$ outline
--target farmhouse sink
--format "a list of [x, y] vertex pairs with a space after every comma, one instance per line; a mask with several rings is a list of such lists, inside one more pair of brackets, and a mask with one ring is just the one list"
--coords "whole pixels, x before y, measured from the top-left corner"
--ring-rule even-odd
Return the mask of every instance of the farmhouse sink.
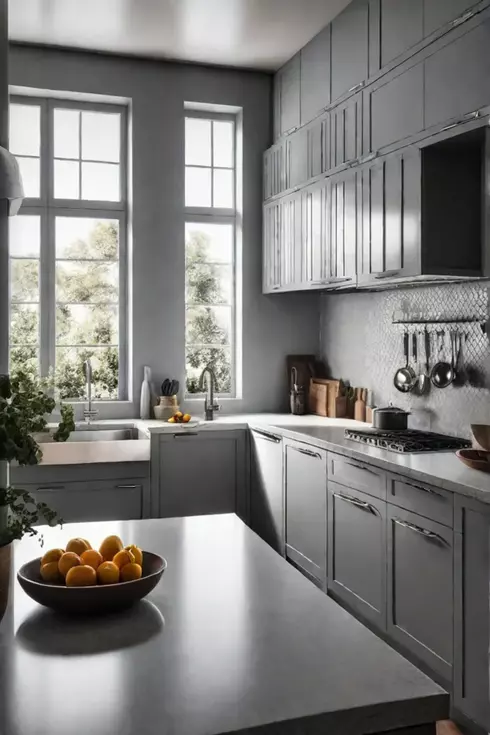
[[[105, 429], [101, 427], [86, 428], [76, 429], [70, 435], [67, 441], [68, 443], [79, 442], [97, 442], [138, 440], [140, 437], [138, 430], [133, 428]], [[36, 439], [40, 444], [53, 443], [52, 435], [48, 434], [36, 435]]]
[[41, 463], [59, 465], [74, 464], [118, 462], [133, 462], [150, 461], [150, 439], [142, 432], [135, 428], [126, 426], [118, 427], [113, 426], [77, 424], [76, 428], [70, 435], [66, 442], [55, 442], [51, 434], [46, 433], [35, 435], [36, 441], [40, 444], [43, 455]]

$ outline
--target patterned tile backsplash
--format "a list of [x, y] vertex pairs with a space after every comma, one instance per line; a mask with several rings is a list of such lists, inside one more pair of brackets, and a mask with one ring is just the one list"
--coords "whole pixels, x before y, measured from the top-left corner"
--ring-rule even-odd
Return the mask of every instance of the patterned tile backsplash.
[[[489, 340], [482, 328], [489, 316], [489, 282], [449, 284], [383, 292], [324, 295], [321, 300], [320, 343], [322, 356], [328, 367], [330, 375], [350, 381], [351, 385], [373, 389], [376, 406], [386, 405], [390, 402], [413, 412], [408, 423], [412, 427], [467, 437], [471, 436], [470, 423], [490, 423], [490, 351]], [[405, 330], [418, 333], [419, 370], [425, 368], [424, 332], [425, 324], [415, 323], [422, 320], [429, 321], [432, 366], [441, 353], [450, 360], [450, 330], [460, 334], [463, 345], [461, 356], [461, 380], [445, 389], [439, 389], [432, 386], [426, 395], [403, 394], [394, 389], [393, 380], [396, 369], [404, 364], [403, 337]], [[393, 322], [412, 322], [407, 325]]]

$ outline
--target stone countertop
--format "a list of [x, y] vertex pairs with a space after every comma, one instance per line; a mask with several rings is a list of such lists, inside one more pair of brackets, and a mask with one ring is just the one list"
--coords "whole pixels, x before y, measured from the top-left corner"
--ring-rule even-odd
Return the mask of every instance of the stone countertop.
[[[432, 723], [448, 716], [449, 697], [441, 688], [321, 592], [233, 515], [185, 518], [68, 525], [61, 530], [44, 528], [45, 548], [64, 546], [70, 536], [88, 537], [95, 546], [108, 534], [119, 533], [126, 544], [136, 543], [167, 558], [168, 567], [159, 585], [144, 602], [119, 615], [81, 619], [61, 618], [31, 601], [13, 578], [9, 607], [0, 628], [0, 729], [3, 735], [113, 735], [117, 733], [200, 735], [248, 732], [258, 727], [263, 735], [336, 732], [358, 735]], [[14, 546], [14, 568], [41, 553], [37, 541], [27, 538]]]

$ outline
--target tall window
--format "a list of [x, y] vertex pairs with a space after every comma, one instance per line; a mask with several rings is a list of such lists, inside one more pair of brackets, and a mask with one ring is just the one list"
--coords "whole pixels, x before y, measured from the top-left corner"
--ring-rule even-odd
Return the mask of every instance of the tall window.
[[185, 232], [186, 254], [186, 389], [188, 394], [200, 393], [199, 378], [205, 366], [211, 366], [216, 373], [219, 393], [236, 397], [237, 332], [236, 323], [236, 141], [235, 117], [228, 115], [205, 115], [188, 112], [185, 121], [185, 195], [186, 219]]
[[101, 400], [127, 398], [127, 303], [126, 232], [127, 207], [126, 178], [126, 107], [15, 96], [10, 104], [10, 150], [16, 155], [22, 174], [26, 197], [18, 216], [11, 219], [10, 242], [11, 294], [10, 370], [27, 369], [44, 376], [53, 371], [60, 397], [80, 400], [85, 394], [84, 360], [92, 358], [95, 396]]

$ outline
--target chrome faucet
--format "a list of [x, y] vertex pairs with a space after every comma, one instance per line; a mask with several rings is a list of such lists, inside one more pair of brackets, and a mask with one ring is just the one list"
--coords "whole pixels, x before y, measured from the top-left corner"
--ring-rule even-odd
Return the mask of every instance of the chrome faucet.
[[[204, 390], [204, 380], [206, 375], [208, 377], [204, 408], [205, 408], [205, 419], [211, 422], [214, 418], [214, 411], [219, 411], [221, 407], [219, 404], [215, 403], [214, 392], [217, 381], [216, 376], [213, 370], [210, 366], [206, 366], [202, 372], [199, 381], [199, 388], [202, 393]], [[209, 399], [207, 398], [209, 393]]]
[[84, 409], [83, 414], [85, 420], [87, 424], [90, 424], [91, 420], [98, 415], [98, 411], [92, 408], [92, 367], [90, 358], [83, 363], [86, 379], [86, 394], [87, 398], [88, 408]]

